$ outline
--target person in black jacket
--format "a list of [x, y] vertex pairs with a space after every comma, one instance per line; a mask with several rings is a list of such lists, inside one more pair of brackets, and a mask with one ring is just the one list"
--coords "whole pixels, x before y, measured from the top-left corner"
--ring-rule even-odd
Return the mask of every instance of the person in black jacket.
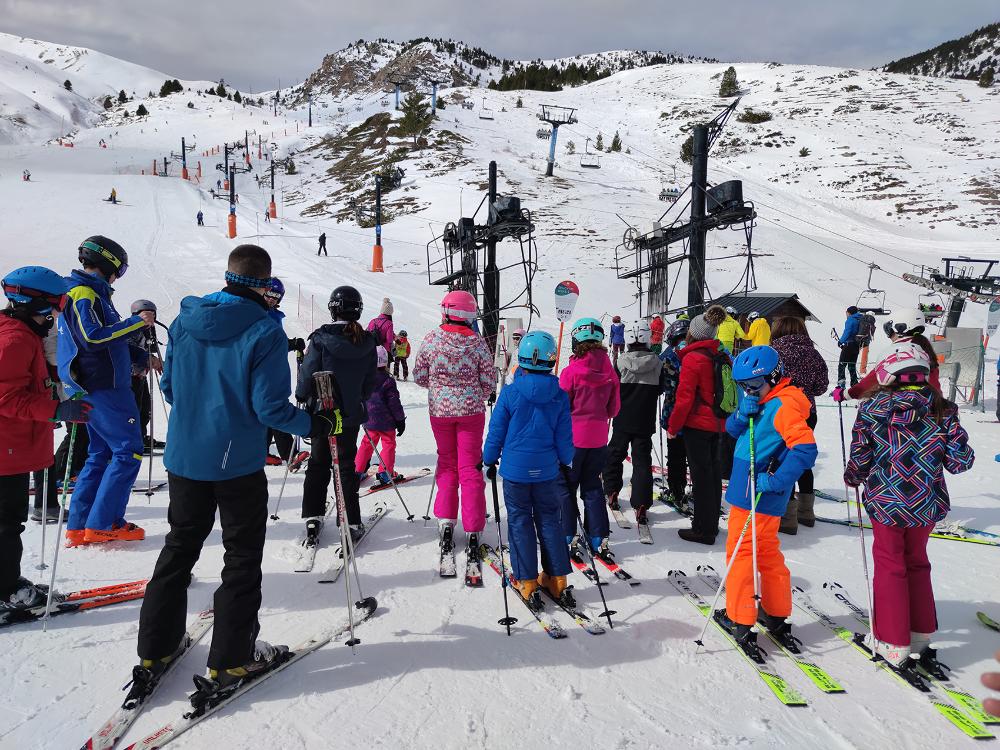
[[[299, 373], [295, 396], [298, 401], [305, 402], [312, 411], [318, 410], [313, 379], [314, 373], [324, 371], [333, 372], [336, 395], [342, 418], [342, 431], [336, 439], [347, 520], [353, 538], [359, 538], [363, 532], [359, 502], [359, 481], [355, 471], [358, 432], [366, 419], [364, 404], [375, 389], [377, 362], [375, 338], [358, 324], [363, 308], [361, 294], [354, 287], [342, 286], [333, 290], [328, 307], [334, 322], [320, 327], [309, 336], [309, 344]], [[326, 513], [327, 491], [331, 477], [332, 457], [328, 441], [314, 440], [304, 482], [302, 516], [306, 521], [307, 538], [318, 536]]]
[[611, 509], [618, 508], [618, 496], [623, 486], [623, 464], [631, 446], [632, 470], [630, 503], [636, 514], [637, 523], [645, 525], [647, 512], [653, 501], [652, 454], [652, 437], [656, 429], [657, 402], [663, 386], [661, 360], [650, 348], [651, 331], [648, 322], [641, 321], [626, 331], [627, 350], [618, 359], [621, 405], [618, 415], [613, 420], [611, 437], [608, 447], [608, 457], [603, 474], [604, 489]]

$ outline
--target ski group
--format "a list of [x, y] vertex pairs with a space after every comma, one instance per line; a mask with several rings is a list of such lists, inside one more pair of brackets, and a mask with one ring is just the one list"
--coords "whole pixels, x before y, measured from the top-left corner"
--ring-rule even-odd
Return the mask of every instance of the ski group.
[[[196, 675], [189, 710], [133, 747], [156, 748], [309, 653], [342, 636], [356, 646], [355, 628], [376, 610], [376, 600], [363, 594], [354, 550], [392, 507], [379, 496], [363, 519], [360, 489], [375, 459], [377, 489], [392, 488], [410, 520], [414, 520], [397, 486], [410, 479], [394, 472], [396, 441], [407, 425], [390, 361], [408, 377], [406, 331], [395, 336], [389, 298], [365, 330], [360, 323], [365, 304], [355, 287], [337, 286], [327, 303], [331, 319], [303, 340], [285, 336], [279, 307], [284, 290], [263, 247], [242, 244], [231, 251], [221, 291], [183, 299], [162, 358], [156, 342], [156, 306], [144, 300], [123, 320], [111, 302], [112, 285], [128, 271], [128, 253], [111, 239], [93, 235], [79, 246], [80, 267], [67, 277], [36, 265], [13, 270], [2, 281], [9, 304], [0, 317], [0, 412], [7, 422], [0, 455], [0, 624], [12, 624], [141, 598], [136, 664], [124, 703], [84, 747], [111, 747], [123, 736], [164, 677], [200, 638], [212, 631], [207, 675]], [[969, 470], [975, 459], [955, 406], [943, 398], [920, 321], [904, 321], [887, 328], [894, 345], [863, 390], [850, 443], [844, 445], [844, 484], [854, 490], [858, 533], [874, 532], [874, 576], [863, 560], [871, 618], [839, 591], [865, 632], [857, 634], [836, 624], [803, 590], [793, 589], [778, 537], [815, 524], [816, 399], [829, 385], [826, 367], [800, 319], [751, 316], [750, 332], [718, 304], [667, 324], [658, 316], [629, 325], [615, 317], [607, 338], [602, 321], [587, 316], [572, 323], [570, 364], [558, 375], [558, 342], [545, 330], [517, 331], [500, 379], [487, 341], [478, 333], [476, 299], [457, 289], [440, 302], [441, 323], [420, 342], [412, 380], [426, 390], [437, 456], [431, 497], [438, 524], [438, 571], [446, 579], [458, 575], [459, 517], [464, 535], [466, 586], [481, 587], [483, 562], [500, 576], [506, 612], [501, 622], [511, 634], [508, 592], [525, 606], [551, 638], [567, 637], [559, 618], [566, 615], [592, 636], [614, 626], [599, 571], [633, 587], [641, 582], [620, 566], [610, 545], [609, 512], [622, 530], [636, 526], [640, 543], [653, 544], [648, 513], [654, 502], [653, 438], [659, 431], [663, 500], [692, 518], [678, 536], [687, 543], [713, 546], [726, 520], [726, 570], [701, 566], [694, 576], [670, 570], [667, 581], [732, 644], [786, 706], [806, 703], [757, 640], [760, 632], [824, 693], [844, 692], [842, 684], [811, 660], [788, 620], [795, 605], [934, 703], [938, 711], [971, 737], [991, 736], [985, 726], [999, 722], [950, 681], [930, 642], [937, 625], [926, 545], [950, 509], [943, 474]], [[124, 516], [145, 449], [132, 382], [136, 372], [172, 406], [163, 461], [168, 473], [170, 531], [149, 579], [67, 594], [56, 590], [58, 542], [49, 585], [33, 584], [19, 574], [31, 474], [47, 509], [55, 423], [68, 424], [68, 447], [57, 517], [60, 541], [69, 548], [145, 538]], [[339, 526], [339, 544], [320, 582], [345, 581], [347, 620], [290, 648], [258, 639], [262, 560], [269, 507], [265, 464], [274, 439], [286, 472], [305, 470], [301, 513], [305, 525], [294, 570], [312, 571], [328, 520]], [[186, 625], [187, 586], [217, 513], [227, 554], [214, 605]], [[574, 568], [598, 587], [603, 611], [591, 612], [577, 603], [570, 577]], [[86, 434], [87, 460], [71, 485], [74, 443]], [[484, 542], [489, 480], [498, 545]], [[294, 398], [287, 373], [290, 352], [297, 358]], [[840, 381], [833, 393], [839, 405], [848, 395]], [[507, 525], [501, 526], [501, 482]], [[734, 352], [739, 337], [752, 345]]]

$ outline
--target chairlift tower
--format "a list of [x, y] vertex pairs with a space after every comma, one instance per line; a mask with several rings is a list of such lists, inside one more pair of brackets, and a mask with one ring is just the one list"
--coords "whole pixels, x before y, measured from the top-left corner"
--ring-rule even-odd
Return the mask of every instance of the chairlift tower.
[[439, 84], [443, 82], [443, 81], [433, 78], [426, 78], [427, 82], [432, 86], [431, 103], [432, 116], [436, 117], [436, 111], [437, 93]]
[[407, 78], [398, 74], [388, 76], [387, 81], [394, 86], [395, 106], [395, 110], [400, 110], [400, 89], [401, 85], [407, 82]]
[[943, 274], [940, 269], [921, 266], [919, 275], [910, 273], [903, 273], [903, 280], [950, 297], [945, 327], [958, 327], [961, 315], [967, 301], [983, 304], [1000, 303], [1000, 276], [996, 273], [1000, 268], [1000, 259], [975, 259], [967, 257], [942, 258], [945, 267]]
[[550, 147], [545, 176], [552, 176], [555, 162], [555, 154], [558, 132], [560, 125], [576, 123], [575, 108], [544, 104], [539, 106], [541, 111], [537, 114], [538, 119], [548, 123], [551, 127]]

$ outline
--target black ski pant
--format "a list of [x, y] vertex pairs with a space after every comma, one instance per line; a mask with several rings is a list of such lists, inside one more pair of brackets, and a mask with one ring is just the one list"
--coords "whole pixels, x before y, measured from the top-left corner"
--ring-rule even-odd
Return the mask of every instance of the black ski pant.
[[719, 453], [720, 449], [720, 433], [685, 427], [682, 434], [684, 441], [691, 474], [694, 511], [692, 530], [697, 534], [714, 538], [718, 533], [722, 497]]
[[719, 436], [719, 473], [720, 479], [727, 479], [731, 477], [736, 444], [736, 439], [729, 435], [728, 432], [721, 432]]
[[0, 476], [0, 599], [6, 599], [16, 590], [20, 571], [20, 563], [23, 550], [21, 535], [28, 517], [29, 473], [23, 473], [14, 475]]
[[631, 452], [632, 468], [630, 505], [633, 509], [648, 508], [652, 505], [653, 490], [652, 467], [652, 435], [642, 432], [633, 432], [614, 427], [608, 447], [608, 458], [603, 474], [605, 492], [609, 494], [620, 492], [623, 486], [623, 464], [627, 455]]
[[[302, 518], [325, 516], [328, 490], [332, 474], [332, 457], [328, 439], [314, 438], [312, 442], [312, 449], [306, 471], [303, 490]], [[343, 425], [343, 432], [336, 437], [340, 469], [341, 485], [343, 490], [348, 524], [355, 525], [362, 523], [359, 502], [359, 481], [355, 471], [355, 459], [357, 451], [357, 440], [361, 425]]]
[[289, 460], [293, 448], [294, 440], [293, 436], [288, 433], [268, 428], [267, 450], [269, 451], [272, 440], [275, 445], [280, 458], [285, 461]]
[[173, 654], [185, 633], [187, 614], [187, 591], [191, 578], [191, 572], [199, 557], [204, 543], [213, 528], [218, 509], [225, 553], [221, 584], [214, 594], [215, 619], [212, 642], [208, 657], [208, 668], [225, 669], [244, 665], [252, 659], [255, 641], [259, 631], [258, 613], [261, 603], [261, 570], [268, 506], [267, 479], [264, 470], [225, 481], [199, 481], [168, 473], [169, 495], [168, 520], [170, 528], [145, 593], [140, 615], [137, 655], [143, 659], [157, 659]]
[[132, 376], [131, 381], [131, 388], [135, 398], [140, 418], [140, 430], [144, 443], [148, 442], [149, 436], [148, 427], [150, 419], [151, 401], [151, 396], [147, 377]]
[[[76, 477], [82, 469], [86, 462], [89, 450], [89, 435], [86, 429], [81, 428], [77, 429], [72, 455], [70, 477]], [[54, 461], [56, 473], [56, 479], [61, 482], [64, 478], [67, 462], [70, 458], [69, 454], [70, 438], [70, 431], [67, 429], [67, 433], [56, 451]]]
[[851, 380], [850, 385], [853, 386], [858, 383], [857, 364], [857, 360], [860, 353], [860, 347], [858, 342], [850, 342], [842, 346], [838, 366], [838, 383], [845, 382], [845, 370], [849, 372]]
[[322, 253], [324, 255], [328, 256], [328, 255], [325, 243], [322, 244], [321, 243], [317, 252], [317, 256], [318, 256]]
[[402, 367], [402, 370], [404, 379], [408, 378], [408, 362], [406, 358], [396, 357], [393, 362], [393, 377], [398, 379], [400, 367]]
[[667, 463], [667, 475], [666, 479], [668, 490], [676, 502], [683, 501], [687, 484], [687, 455], [683, 437], [678, 436], [674, 438], [668, 438], [666, 443]]

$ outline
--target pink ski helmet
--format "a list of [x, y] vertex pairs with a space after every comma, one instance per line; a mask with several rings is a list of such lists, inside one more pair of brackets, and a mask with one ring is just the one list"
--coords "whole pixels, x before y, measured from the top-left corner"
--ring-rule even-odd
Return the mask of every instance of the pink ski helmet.
[[470, 324], [476, 319], [478, 312], [475, 298], [469, 292], [462, 290], [455, 290], [446, 294], [441, 303], [441, 312], [444, 321]]

